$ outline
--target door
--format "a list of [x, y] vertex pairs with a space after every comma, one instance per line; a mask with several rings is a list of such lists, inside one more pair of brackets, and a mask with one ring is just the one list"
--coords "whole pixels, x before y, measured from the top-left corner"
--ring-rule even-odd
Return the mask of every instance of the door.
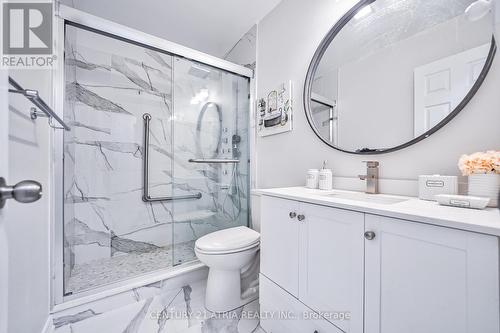
[[374, 239], [365, 240], [365, 333], [441, 333], [445, 332], [462, 333], [499, 333], [498, 239], [496, 237], [371, 215], [365, 215], [366, 230], [374, 232]]
[[311, 99], [311, 103], [312, 115], [315, 120], [315, 124], [317, 125], [317, 128], [323, 138], [328, 137], [330, 142], [337, 146], [338, 142], [338, 114], [335, 100], [330, 100], [318, 94], [312, 93]]
[[173, 202], [173, 262], [175, 266], [196, 259], [194, 251], [194, 243], [197, 238], [222, 229], [241, 226], [248, 226], [249, 168], [248, 122], [249, 108], [249, 79], [241, 76], [188, 59], [180, 57], [173, 57], [172, 138], [174, 145], [172, 169], [173, 196], [191, 195], [200, 192], [201, 198], [193, 200], [178, 200]]
[[300, 222], [299, 269], [299, 299], [314, 310], [328, 315], [327, 319], [345, 332], [363, 332], [363, 288], [364, 254], [364, 214], [350, 211], [308, 204], [300, 203], [300, 213], [306, 218]]
[[414, 125], [415, 137], [419, 136], [433, 127], [447, 116], [450, 112], [454, 110], [467, 94], [480, 75], [489, 52], [490, 45], [486, 44], [439, 60], [419, 67], [415, 68], [414, 73]]
[[[8, 273], [7, 269], [8, 265], [8, 242], [5, 226], [7, 222], [6, 217], [7, 212], [5, 207], [4, 209], [0, 210], [0, 333], [7, 333], [7, 320], [8, 298]], [[0, 70], [0, 178], [8, 173], [7, 156], [8, 158], [8, 106], [7, 97], [8, 93], [7, 80], [7, 70]]]
[[298, 203], [294, 201], [265, 196], [261, 197], [261, 254], [261, 273], [287, 291], [298, 298], [299, 280], [299, 225], [297, 217]]
[[23, 180], [32, 179], [41, 182], [45, 192], [41, 200], [33, 203], [23, 204], [11, 199], [7, 200], [4, 207], [0, 211], [0, 332], [41, 332], [47, 323], [49, 311], [49, 270], [50, 266], [49, 255], [49, 222], [48, 181], [50, 156], [49, 137], [49, 128], [45, 119], [31, 120], [29, 113], [31, 104], [24, 96], [8, 94], [8, 74], [25, 88], [40, 89], [41, 96], [46, 100], [50, 93], [50, 85], [45, 84], [50, 81], [50, 72], [40, 70], [0, 71], [0, 177], [5, 178], [7, 185], [13, 185]]

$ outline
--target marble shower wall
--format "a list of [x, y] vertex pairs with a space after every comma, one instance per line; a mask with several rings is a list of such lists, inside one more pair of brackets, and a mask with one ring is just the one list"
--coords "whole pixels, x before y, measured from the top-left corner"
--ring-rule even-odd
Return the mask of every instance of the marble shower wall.
[[250, 28], [226, 54], [223, 58], [227, 60], [241, 65], [254, 70], [256, 69], [256, 52], [257, 30], [257, 26], [256, 24]]
[[[73, 129], [64, 136], [64, 269], [65, 293], [78, 292], [189, 261], [194, 260], [193, 245], [195, 240], [206, 233], [225, 228], [248, 224], [248, 80], [239, 76], [199, 64], [192, 61], [156, 51], [72, 26], [66, 26], [65, 63], [66, 82], [64, 119]], [[163, 196], [202, 193], [201, 200], [170, 201], [150, 203], [142, 202], [143, 113], [151, 114], [149, 187], [151, 196]], [[195, 164], [187, 162], [191, 158], [202, 158], [209, 156], [224, 158], [241, 157], [242, 163], [235, 165]], [[200, 111], [206, 102], [214, 102], [220, 107], [222, 117], [216, 117], [217, 113], [209, 112], [200, 120]], [[237, 150], [232, 146], [238, 137]]]

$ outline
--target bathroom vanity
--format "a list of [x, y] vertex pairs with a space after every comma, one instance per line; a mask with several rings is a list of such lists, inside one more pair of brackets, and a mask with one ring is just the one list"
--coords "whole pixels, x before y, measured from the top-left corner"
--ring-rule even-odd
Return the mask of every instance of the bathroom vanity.
[[500, 332], [499, 313], [499, 259], [500, 213], [498, 209], [474, 210], [441, 206], [434, 202], [418, 200], [414, 198], [343, 191], [323, 191], [294, 187], [254, 191], [261, 196], [261, 258], [260, 297], [262, 316], [261, 325], [269, 333], [292, 332], [309, 333], [340, 332], [391, 333], [413, 332], [494, 333]]

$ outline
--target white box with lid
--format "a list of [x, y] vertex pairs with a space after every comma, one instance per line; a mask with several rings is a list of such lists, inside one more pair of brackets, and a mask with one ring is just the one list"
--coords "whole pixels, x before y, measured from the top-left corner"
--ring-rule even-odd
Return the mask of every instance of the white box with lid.
[[453, 195], [458, 194], [458, 180], [457, 176], [430, 175], [419, 175], [419, 198], [423, 200], [430, 200], [435, 201], [435, 195], [442, 194], [449, 194]]

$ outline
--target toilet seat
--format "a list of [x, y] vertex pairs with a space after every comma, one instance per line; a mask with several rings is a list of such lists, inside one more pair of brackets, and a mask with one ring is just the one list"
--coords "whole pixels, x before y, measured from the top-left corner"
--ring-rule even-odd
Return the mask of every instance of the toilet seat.
[[195, 250], [200, 253], [207, 254], [227, 254], [245, 251], [259, 246], [260, 242], [260, 233], [246, 227], [235, 227], [233, 228], [225, 229], [208, 234], [198, 239], [195, 244]]
[[195, 249], [196, 252], [201, 254], [218, 255], [231, 254], [245, 251], [259, 246], [260, 245], [260, 241], [257, 241], [257, 242], [249, 246], [239, 249], [230, 250], [224, 251], [209, 251], [196, 248]]

